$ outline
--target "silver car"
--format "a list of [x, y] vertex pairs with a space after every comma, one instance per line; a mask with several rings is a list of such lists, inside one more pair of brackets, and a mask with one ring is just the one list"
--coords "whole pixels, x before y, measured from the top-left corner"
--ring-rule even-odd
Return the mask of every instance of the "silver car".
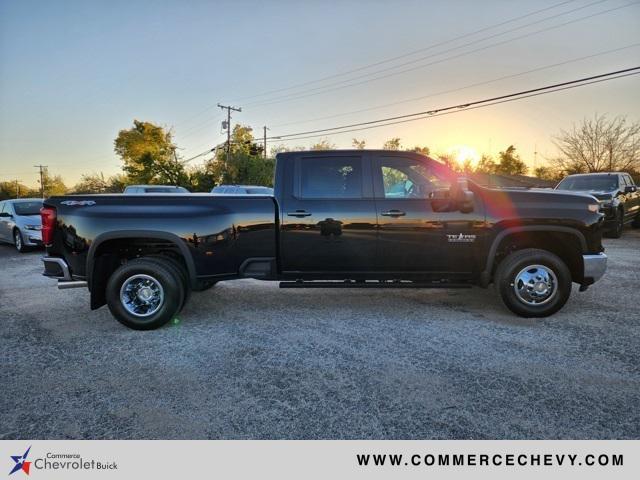
[[0, 201], [0, 242], [5, 242], [13, 244], [19, 252], [23, 252], [34, 246], [42, 246], [40, 208], [42, 207], [42, 199], [35, 199], [19, 199]]

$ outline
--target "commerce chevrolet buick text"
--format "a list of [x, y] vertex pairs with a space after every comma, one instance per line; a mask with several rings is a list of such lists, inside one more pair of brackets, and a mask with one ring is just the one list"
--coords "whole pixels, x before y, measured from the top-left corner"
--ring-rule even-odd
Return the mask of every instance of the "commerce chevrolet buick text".
[[604, 274], [607, 259], [601, 243], [603, 218], [598, 201], [590, 195], [548, 190], [504, 190], [483, 188], [458, 176], [435, 160], [410, 152], [353, 150], [280, 153], [277, 157], [274, 196], [193, 194], [91, 195], [53, 197], [46, 200], [42, 211], [42, 236], [47, 248], [44, 275], [57, 278], [59, 288], [89, 287], [92, 310], [107, 304], [113, 315], [123, 324], [134, 329], [154, 329], [166, 323], [178, 313], [193, 290], [205, 290], [220, 281], [247, 277], [277, 281], [285, 288], [467, 288], [494, 284], [507, 308], [523, 317], [545, 317], [557, 311], [566, 303], [575, 282], [584, 290]]

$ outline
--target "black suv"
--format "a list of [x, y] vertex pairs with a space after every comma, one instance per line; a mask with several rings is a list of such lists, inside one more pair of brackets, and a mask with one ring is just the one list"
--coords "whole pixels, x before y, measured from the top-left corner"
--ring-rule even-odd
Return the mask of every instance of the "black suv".
[[624, 225], [630, 223], [636, 228], [640, 227], [640, 192], [629, 174], [622, 172], [605, 172], [601, 173], [579, 174], [568, 176], [557, 185], [555, 189], [591, 194], [599, 200], [601, 212], [605, 214], [605, 229], [610, 237], [619, 238], [622, 234]]

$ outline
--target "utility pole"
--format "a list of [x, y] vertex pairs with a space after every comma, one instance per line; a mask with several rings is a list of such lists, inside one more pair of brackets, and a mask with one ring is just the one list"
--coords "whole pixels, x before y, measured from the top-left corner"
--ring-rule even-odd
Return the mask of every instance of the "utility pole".
[[34, 167], [39, 169], [40, 179], [40, 183], [41, 197], [44, 198], [44, 191], [45, 193], [44, 186], [44, 173], [47, 167], [46, 165], [35, 165]]
[[231, 111], [240, 112], [242, 111], [240, 107], [226, 106], [219, 103], [217, 105], [220, 109], [227, 110], [226, 128], [227, 132], [226, 155], [226, 164], [228, 164], [230, 159], [230, 146], [231, 124]]
[[19, 197], [19, 180], [17, 179], [15, 180], [16, 190], [16, 199], [20, 198]]
[[534, 147], [534, 167], [534, 175], [537, 168], [537, 157], [538, 153], [537, 148], [537, 144], [535, 144]]
[[270, 130], [266, 127], [268, 126], [263, 126], [263, 156], [265, 160], [267, 157], [267, 130]]

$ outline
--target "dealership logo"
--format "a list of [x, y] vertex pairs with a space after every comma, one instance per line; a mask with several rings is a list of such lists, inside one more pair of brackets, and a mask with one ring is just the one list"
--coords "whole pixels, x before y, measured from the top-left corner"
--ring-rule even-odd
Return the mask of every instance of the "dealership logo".
[[26, 460], [28, 456], [31, 446], [25, 451], [23, 455], [11, 456], [12, 460], [16, 463], [15, 464], [9, 474], [11, 475], [21, 470], [26, 474], [29, 475], [29, 473], [31, 462]]
[[27, 459], [32, 447], [30, 445], [23, 455], [11, 455], [14, 464], [9, 474], [9, 476], [21, 470], [28, 476], [31, 470], [75, 471], [94, 470], [117, 470], [118, 466], [115, 461], [106, 459], [84, 458], [80, 453], [58, 452], [47, 452], [39, 457], [34, 459], [30, 457], [28, 462]]
[[462, 233], [458, 234], [447, 234], [448, 242], [451, 243], [471, 243], [475, 242], [476, 238], [476, 235], [467, 234], [463, 234]]

